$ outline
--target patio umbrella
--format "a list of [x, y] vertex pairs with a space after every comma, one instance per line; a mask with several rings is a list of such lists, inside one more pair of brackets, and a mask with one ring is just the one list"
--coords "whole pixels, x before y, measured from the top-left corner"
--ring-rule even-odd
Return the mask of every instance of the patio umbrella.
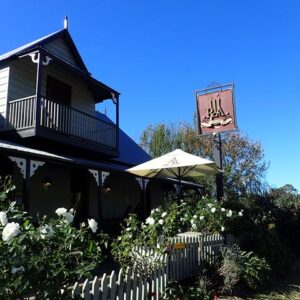
[[179, 149], [173, 151], [161, 156], [126, 170], [127, 171], [134, 174], [142, 177], [146, 177], [150, 178], [158, 176], [159, 177], [170, 177], [178, 179], [179, 183], [179, 196], [181, 196], [181, 181], [183, 177], [190, 177], [207, 176], [214, 175], [219, 172], [214, 162], [188, 153]]

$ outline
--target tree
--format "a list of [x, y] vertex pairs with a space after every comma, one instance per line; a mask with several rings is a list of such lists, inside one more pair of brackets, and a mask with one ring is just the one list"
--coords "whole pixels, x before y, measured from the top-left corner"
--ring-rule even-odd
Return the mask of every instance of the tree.
[[273, 201], [276, 206], [282, 209], [285, 209], [293, 211], [299, 208], [300, 200], [300, 195], [293, 185], [289, 184], [287, 184], [279, 188], [271, 188], [267, 195], [270, 200]]
[[[230, 198], [243, 197], [262, 192], [266, 187], [265, 180], [265, 174], [268, 168], [268, 164], [264, 159], [264, 152], [260, 143], [255, 141], [250, 140], [247, 136], [238, 132], [222, 133], [223, 170], [224, 172], [224, 186], [225, 198]], [[185, 151], [193, 154], [212, 159], [213, 136], [209, 135], [203, 136], [199, 136], [195, 125], [193, 126], [187, 123], [180, 123], [179, 125], [169, 124], [160, 124], [148, 126], [142, 133], [140, 143], [144, 150], [154, 157], [160, 156], [177, 148], [180, 148]], [[199, 181], [205, 184], [208, 192], [215, 190], [215, 183], [214, 178], [199, 178]]]

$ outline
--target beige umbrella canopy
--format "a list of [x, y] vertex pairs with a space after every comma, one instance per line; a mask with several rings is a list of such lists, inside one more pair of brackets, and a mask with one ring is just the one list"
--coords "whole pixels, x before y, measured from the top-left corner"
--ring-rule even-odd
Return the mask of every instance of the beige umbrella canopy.
[[157, 176], [164, 177], [171, 177], [176, 178], [180, 180], [184, 177], [190, 177], [205, 176], [214, 175], [219, 172], [214, 162], [188, 153], [183, 151], [177, 148], [176, 150], [154, 159], [131, 168], [126, 170], [129, 172], [142, 177], [153, 177]]

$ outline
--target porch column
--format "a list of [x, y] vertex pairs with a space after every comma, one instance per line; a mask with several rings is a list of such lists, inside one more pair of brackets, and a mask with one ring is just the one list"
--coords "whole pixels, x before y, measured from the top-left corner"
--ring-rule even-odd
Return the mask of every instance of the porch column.
[[113, 102], [116, 106], [116, 148], [119, 152], [119, 95], [117, 95], [113, 93], [111, 93], [112, 97], [112, 100]]
[[37, 56], [38, 56], [36, 61], [37, 65], [36, 82], [36, 104], [35, 129], [40, 126], [40, 120], [41, 102], [41, 94], [42, 76], [42, 68], [43, 64], [42, 59], [42, 53], [38, 51]]
[[142, 216], [141, 216], [145, 221], [146, 213], [146, 192], [147, 186], [149, 182], [149, 179], [136, 177], [135, 179], [136, 179], [140, 186], [141, 190], [141, 206]]
[[98, 200], [99, 204], [98, 209], [99, 220], [103, 220], [103, 208], [102, 189], [103, 189], [106, 178], [110, 175], [110, 172], [101, 171], [100, 170], [98, 175], [99, 177]]

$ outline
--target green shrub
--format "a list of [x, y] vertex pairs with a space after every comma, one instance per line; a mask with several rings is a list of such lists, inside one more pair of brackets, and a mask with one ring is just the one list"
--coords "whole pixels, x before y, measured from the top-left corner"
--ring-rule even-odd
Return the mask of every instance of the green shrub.
[[[14, 299], [23, 297], [26, 295], [34, 295], [39, 299], [66, 299], [68, 290], [67, 287], [73, 284], [82, 278], [91, 277], [91, 272], [103, 259], [101, 247], [106, 238], [101, 234], [96, 234], [97, 224], [95, 220], [88, 220], [88, 224], [81, 224], [79, 229], [71, 225], [75, 214], [72, 210], [68, 211], [64, 208], [60, 208], [56, 210], [57, 218], [49, 219], [45, 217], [36, 224], [34, 224], [29, 216], [23, 211], [18, 209], [14, 203], [9, 203], [7, 199], [7, 195], [13, 188], [9, 179], [5, 179], [2, 183], [2, 189], [0, 193], [1, 204], [0, 219], [0, 232], [1, 236], [0, 243], [0, 286], [1, 296], [5, 299]], [[65, 288], [63, 296], [61, 289]], [[101, 242], [95, 240], [100, 238]]]
[[252, 252], [241, 251], [237, 245], [231, 248], [227, 248], [223, 249], [222, 253], [223, 259], [222, 264], [219, 270], [220, 275], [223, 276], [223, 284], [224, 282], [223, 291], [231, 293], [232, 290], [238, 286], [243, 286], [251, 290], [256, 290], [261, 287], [267, 282], [268, 282], [271, 269], [265, 258], [261, 258], [257, 256]]

